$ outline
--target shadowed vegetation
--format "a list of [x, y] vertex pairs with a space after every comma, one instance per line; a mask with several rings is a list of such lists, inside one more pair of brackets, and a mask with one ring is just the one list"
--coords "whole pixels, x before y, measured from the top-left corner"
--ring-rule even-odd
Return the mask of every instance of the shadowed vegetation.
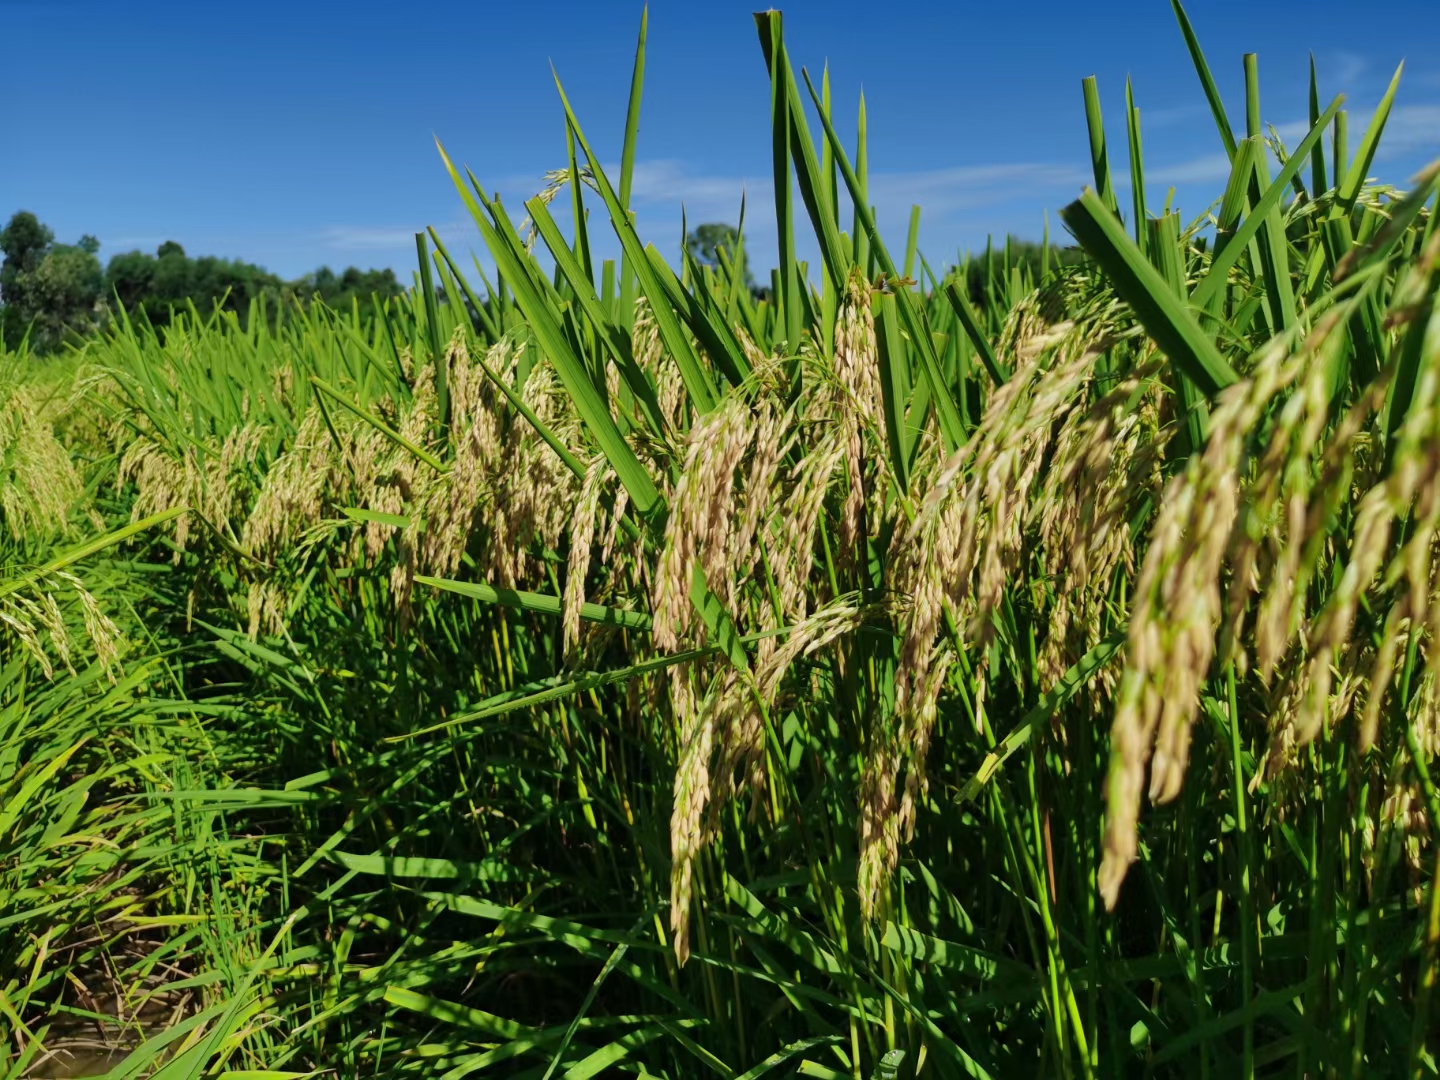
[[[1095, 182], [1060, 215], [1084, 254], [1043, 244], [933, 270], [915, 241], [890, 249], [869, 212], [863, 103], [857, 140], [840, 136], [827, 82], [791, 65], [778, 12], [755, 16], [771, 94], [779, 264], [762, 296], [750, 290], [743, 228], [680, 252], [644, 245], [627, 214], [644, 64], [643, 25], [618, 175], [568, 99], [568, 160], [523, 207], [509, 208], [441, 151], [496, 274], [459, 266], [433, 232], [418, 237], [422, 288], [364, 310], [316, 304], [285, 320], [178, 314], [164, 332], [130, 320], [46, 366], [9, 354], [0, 383], [0, 622], [0, 994], [6, 1077], [58, 1075], [70, 1060], [103, 1061], [109, 1076], [660, 1077], [1417, 1077], [1435, 1074], [1440, 929], [1436, 549], [1440, 528], [1440, 257], [1433, 167], [1402, 192], [1368, 181], [1395, 87], [1348, 143], [1346, 113], [1311, 86], [1311, 131], [1289, 148], [1262, 127], [1257, 64], [1246, 57], [1245, 131], [1232, 130], [1188, 21], [1175, 6], [1232, 172], [1216, 203], [1192, 219], [1148, 209], [1142, 181], [1121, 213], [1095, 83], [1083, 86]], [[1129, 175], [1143, 178], [1139, 113], [1126, 90]], [[596, 262], [588, 229], [614, 228], [623, 257]], [[812, 231], [821, 265], [796, 262], [798, 230]]]

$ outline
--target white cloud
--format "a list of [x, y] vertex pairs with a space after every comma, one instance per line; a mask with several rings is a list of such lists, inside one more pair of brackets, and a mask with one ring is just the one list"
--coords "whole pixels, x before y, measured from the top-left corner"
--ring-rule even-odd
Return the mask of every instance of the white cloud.
[[1379, 156], [1390, 157], [1412, 154], [1419, 154], [1428, 160], [1440, 156], [1440, 104], [1412, 104], [1393, 107], [1379, 146]]
[[[954, 210], [1016, 200], [1059, 187], [1079, 187], [1089, 174], [1073, 166], [1047, 162], [1018, 162], [924, 170], [871, 173], [867, 184], [871, 202], [881, 209], [905, 209], [918, 202], [928, 214], [938, 215]], [[682, 162], [670, 159], [636, 163], [632, 187], [632, 203], [640, 210], [683, 205], [691, 218], [718, 216], [724, 219], [736, 217], [743, 192], [747, 201], [747, 216], [762, 215], [773, 207], [773, 186], [770, 177], [695, 173]], [[846, 201], [842, 185], [841, 198]]]
[[1056, 188], [1077, 189], [1090, 178], [1089, 172], [1078, 167], [1054, 163], [1030, 162], [955, 167], [935, 170], [871, 174], [867, 190], [871, 201], [883, 212], [887, 207], [893, 210], [917, 204], [930, 216], [943, 216], [949, 212], [1029, 199]]
[[[1440, 156], [1440, 104], [1410, 104], [1393, 107], [1377, 150], [1377, 160], [1420, 157], [1426, 162]], [[1226, 154], [1217, 152], [1174, 163], [1146, 168], [1147, 184], [1223, 183], [1230, 174], [1230, 163]], [[1292, 152], [1309, 131], [1310, 125], [1307, 119], [1297, 119], [1274, 125], [1276, 133]], [[1355, 152], [1370, 120], [1368, 111], [1357, 120], [1353, 115], [1350, 128], [1351, 154]], [[1322, 137], [1322, 144], [1329, 155], [1330, 141], [1328, 135]], [[1271, 158], [1272, 170], [1276, 163]]]
[[1308, 119], [1296, 120], [1274, 125], [1275, 132], [1288, 147], [1302, 140], [1309, 132], [1311, 126]]
[[1139, 110], [1142, 132], [1162, 129], [1188, 123], [1203, 115], [1209, 116], [1209, 110], [1204, 105], [1192, 104], [1181, 106], [1148, 109], [1142, 106]]
[[[1087, 164], [1034, 160], [953, 166], [948, 168], [873, 172], [869, 178], [869, 196], [885, 231], [901, 237], [912, 204], [922, 207], [922, 241], [942, 246], [1020, 227], [1021, 216], [1033, 218], [1037, 233], [1041, 208], [1070, 201], [1092, 178]], [[756, 266], [769, 266], [774, 260], [774, 188], [768, 173], [698, 171], [679, 159], [653, 159], [636, 163], [632, 186], [632, 200], [641, 237], [667, 251], [677, 242], [682, 206], [689, 223], [737, 220], [742, 194], [746, 197], [746, 230]], [[424, 223], [365, 222], [335, 225], [319, 231], [319, 244], [339, 257], [387, 257], [403, 264], [413, 260], [414, 234]], [[1150, 182], [1162, 184], [1227, 177], [1228, 164], [1223, 153], [1148, 172]], [[516, 225], [525, 214], [521, 204], [544, 186], [543, 176], [504, 177], [497, 186]], [[592, 192], [587, 195], [596, 258], [612, 258], [619, 253], [604, 210]], [[456, 257], [473, 248], [488, 262], [472, 222], [454, 221], [436, 227]], [[815, 258], [807, 215], [797, 198], [795, 226], [802, 258]], [[552, 210], [563, 232], [569, 234], [568, 196], [562, 191]], [[851, 207], [842, 182], [840, 188], [842, 219], [848, 222]], [[619, 168], [607, 166], [607, 175], [616, 180]]]
[[748, 204], [760, 199], [771, 199], [773, 187], [769, 177], [698, 175], [690, 172], [683, 163], [671, 159], [636, 163], [632, 181], [632, 201], [637, 204], [652, 203], [682, 203], [695, 213], [714, 211], [733, 216], [737, 213], [742, 193], [746, 195]]
[[1223, 150], [1212, 154], [1198, 156], [1185, 161], [1154, 167], [1147, 165], [1145, 171], [1146, 184], [1174, 185], [1225, 182], [1230, 177], [1231, 163], [1227, 154]]
[[152, 235], [137, 235], [116, 237], [105, 241], [102, 246], [102, 250], [108, 249], [110, 254], [138, 249], [152, 251], [171, 237], [158, 234]]
[[[414, 250], [415, 234], [425, 230], [425, 224], [352, 224], [326, 227], [320, 231], [319, 242], [325, 249], [339, 252], [403, 249]], [[452, 222], [434, 226], [448, 247], [453, 240], [462, 238], [473, 232], [473, 224], [464, 222]]]
[[[1323, 74], [1327, 81], [1332, 81], [1343, 88], [1355, 85], [1371, 66], [1366, 56], [1346, 51], [1340, 51], [1332, 56], [1329, 62], [1334, 64], [1333, 72], [1322, 72], [1317, 69], [1317, 74]], [[1330, 67], [1328, 62], [1325, 67]]]

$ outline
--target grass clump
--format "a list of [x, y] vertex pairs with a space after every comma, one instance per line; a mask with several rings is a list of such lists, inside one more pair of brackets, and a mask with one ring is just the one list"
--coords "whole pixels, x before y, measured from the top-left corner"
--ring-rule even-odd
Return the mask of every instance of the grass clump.
[[[62, 640], [6, 638], [6, 723], [0, 851], [19, 919], [1, 921], [11, 1077], [81, 1045], [60, 1017], [83, 1016], [103, 1046], [129, 1051], [110, 1075], [591, 1076], [606, 1070], [652, 1076], [1422, 1076], [1434, 1073], [1437, 951], [1435, 541], [1440, 524], [1434, 169], [1404, 194], [1366, 182], [1392, 99], [1387, 94], [1351, 159], [1338, 100], [1292, 151], [1263, 136], [1252, 60], [1243, 139], [1211, 97], [1232, 175], [1218, 202], [1193, 222], [1147, 211], [1142, 183], [1121, 221], [1094, 86], [1085, 87], [1096, 184], [1062, 212], [1086, 258], [1000, 252], [934, 273], [912, 243], [897, 266], [867, 209], [863, 129], [853, 151], [837, 135], [827, 88], [790, 64], [778, 12], [756, 18], [770, 80], [781, 266], [760, 298], [729, 248], [710, 266], [644, 246], [627, 214], [644, 38], [618, 179], [611, 183], [568, 100], [569, 160], [516, 223], [476, 178], [444, 159], [500, 276], [473, 286], [433, 235], [418, 237], [423, 288], [375, 309], [122, 325], [73, 357], [75, 393], [18, 445], [46, 466], [7, 465], [5, 596], [36, 596], [35, 627], [85, 626]], [[615, 229], [623, 257], [594, 265], [586, 208]], [[794, 261], [796, 221], [814, 230], [822, 265]], [[1131, 176], [1143, 176], [1138, 114], [1126, 95]], [[78, 549], [43, 521], [101, 533]], [[1177, 6], [1206, 92], [1214, 81]], [[102, 978], [121, 1008], [86, 1004]]]

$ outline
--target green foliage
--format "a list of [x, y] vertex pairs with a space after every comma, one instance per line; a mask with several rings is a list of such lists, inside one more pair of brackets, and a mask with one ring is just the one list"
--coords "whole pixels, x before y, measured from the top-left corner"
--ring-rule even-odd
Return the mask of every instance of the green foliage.
[[75, 246], [54, 244], [53, 233], [28, 211], [16, 212], [0, 235], [0, 248], [6, 256], [0, 270], [0, 300], [4, 305], [0, 320], [6, 345], [13, 348], [28, 333], [36, 350], [53, 349], [69, 335], [83, 336], [99, 325], [102, 276], [97, 255], [99, 242], [87, 235]]
[[695, 227], [686, 237], [686, 251], [701, 264], [716, 269], [721, 268], [722, 254], [733, 266], [738, 258], [739, 276], [747, 289], [754, 289], [754, 280], [749, 267], [747, 254], [740, 245], [740, 234], [736, 228], [724, 223], [706, 223]]
[[214, 304], [233, 312], [245, 313], [253, 302], [264, 299], [274, 307], [282, 297], [283, 281], [259, 267], [242, 261], [207, 257], [190, 258], [179, 243], [166, 240], [153, 256], [137, 251], [116, 254], [108, 263], [105, 274], [106, 297], [114, 296], [127, 312], [133, 314], [143, 310], [153, 324], [167, 326], [177, 311], [184, 311], [190, 303], [207, 315]]
[[[317, 302], [276, 323], [230, 310], [117, 322], [56, 366], [6, 356], [0, 431], [0, 973], [4, 1076], [44, 1075], [43, 1055], [113, 1047], [112, 1076], [576, 1077], [1120, 1077], [1431, 1076], [1440, 935], [1436, 595], [1440, 590], [1440, 258], [1433, 169], [1409, 195], [1363, 183], [1385, 109], [1326, 191], [1295, 181], [1342, 112], [1326, 109], [1272, 181], [1257, 138], [1229, 139], [1233, 173], [1214, 216], [1120, 221], [1114, 199], [1088, 192], [1063, 211], [1087, 257], [1006, 247], [936, 272], [914, 241], [898, 267], [866, 208], [847, 242], [838, 222], [839, 181], [866, 207], [864, 137], [852, 160], [825, 99], [787, 56], [778, 12], [758, 21], [770, 73], [776, 175], [799, 178], [803, 216], [779, 193], [781, 288], [757, 298], [733, 261], [677, 273], [633, 231], [624, 180], [612, 186], [569, 104], [574, 178], [585, 165], [626, 261], [602, 266], [532, 198], [538, 256], [481, 182], [445, 160], [502, 278], [476, 290], [440, 246], [417, 245], [436, 288], [348, 308]], [[807, 217], [825, 258], [806, 279], [790, 233]], [[15, 234], [16, 272], [53, 242], [27, 221]], [[1103, 136], [1098, 86], [1083, 88], [1090, 128]], [[799, 87], [823, 110], [819, 153]], [[1099, 191], [1109, 170], [1102, 136], [1091, 143]], [[637, 130], [643, 31], [627, 128]]]
[[101, 322], [99, 308], [103, 276], [99, 261], [93, 251], [80, 246], [54, 245], [26, 283], [23, 303], [29, 305], [36, 318], [35, 329], [37, 344], [41, 346], [57, 343], [67, 334], [83, 335], [92, 331]]
[[398, 298], [404, 290], [391, 269], [362, 270], [350, 266], [338, 274], [324, 266], [289, 285], [290, 289], [300, 298], [306, 300], [316, 298], [328, 307], [338, 310], [347, 310], [356, 302], [368, 307], [375, 299], [384, 300]]
[[190, 257], [176, 241], [164, 241], [153, 256], [138, 250], [114, 254], [102, 271], [98, 256], [100, 241], [88, 234], [73, 246], [55, 244], [53, 232], [27, 210], [16, 213], [0, 235], [0, 249], [5, 255], [0, 271], [0, 327], [6, 346], [16, 349], [28, 332], [32, 351], [53, 352], [64, 343], [77, 341], [107, 325], [115, 305], [129, 316], [143, 315], [153, 326], [168, 327], [175, 315], [193, 308], [205, 316], [218, 309], [245, 317], [258, 302], [271, 320], [291, 303], [309, 304], [313, 299], [340, 310], [358, 303], [369, 309], [377, 302], [397, 298], [403, 291], [391, 269], [363, 270], [351, 266], [338, 274], [326, 267], [290, 283], [251, 263], [208, 256]]
[[0, 267], [0, 289], [20, 291], [10, 293], [11, 298], [8, 302], [19, 302], [23, 296], [23, 276], [35, 272], [54, 239], [53, 231], [43, 225], [32, 212], [20, 211], [13, 215], [0, 235], [0, 249], [4, 254], [4, 260]]
[[998, 249], [990, 243], [981, 254], [970, 253], [961, 263], [969, 297], [973, 304], [989, 306], [993, 303], [1001, 303], [1011, 288], [1011, 275], [1018, 273], [1024, 283], [1031, 284], [1043, 280], [1052, 269], [1081, 265], [1087, 259], [1083, 249], [1077, 246], [1062, 246], [1036, 243], [1011, 236], [1006, 238], [1004, 245]]

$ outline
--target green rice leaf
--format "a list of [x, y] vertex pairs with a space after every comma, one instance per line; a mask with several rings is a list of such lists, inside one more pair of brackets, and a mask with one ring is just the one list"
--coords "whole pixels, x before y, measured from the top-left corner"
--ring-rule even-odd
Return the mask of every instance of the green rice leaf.
[[1214, 121], [1227, 155], [1233, 159], [1236, 152], [1237, 144], [1217, 87], [1195, 33], [1186, 13], [1179, 0], [1172, 0], [1172, 7], [1183, 35], [1193, 64], [1210, 107]]
[[312, 375], [310, 379], [312, 386], [332, 400], [436, 471], [443, 474], [448, 471], [447, 466], [433, 454], [413, 442], [332, 387], [318, 376]]
[[[931, 403], [935, 409], [942, 439], [947, 451], [952, 453], [965, 439], [966, 427], [944, 377], [923, 312], [908, 289], [901, 287], [895, 293], [902, 322], [921, 357]], [[898, 281], [900, 276], [880, 236], [870, 209], [865, 203], [863, 192], [832, 124], [822, 113], [821, 119], [843, 177], [870, 241], [876, 259], [890, 279]], [[811, 95], [818, 105], [818, 97], [808, 75], [802, 72]]]
[[[493, 587], [485, 583], [465, 582], [416, 574], [414, 581], [420, 584], [466, 596], [489, 603], [545, 615], [556, 616], [563, 614], [563, 600], [559, 597], [524, 591]], [[649, 614], [588, 603], [582, 606], [581, 617], [589, 621], [636, 630], [649, 631], [651, 622]]]
[[525, 264], [528, 257], [509, 242], [499, 222], [504, 210], [496, 204], [479, 205], [437, 141], [437, 146], [456, 187], [461, 194], [494, 259], [515, 290], [515, 298], [543, 351], [550, 357], [585, 426], [592, 434], [641, 514], [647, 514], [661, 499], [655, 484], [624, 439], [579, 358], [571, 348], [555, 309], [534, 285]]
[[1128, 302], [1149, 334], [1173, 362], [1212, 400], [1220, 390], [1236, 381], [1237, 376], [1187, 308], [1130, 239], [1119, 222], [1094, 192], [1089, 189], [1060, 213], [1087, 252], [1098, 261], [1119, 295]]
[[393, 985], [385, 988], [384, 999], [390, 1005], [416, 1013], [438, 1022], [456, 1025], [486, 1036], [510, 1040], [536, 1036], [536, 1030], [480, 1009], [465, 1006]]
[[757, 1065], [738, 1076], [735, 1080], [755, 1080], [759, 1077], [771, 1072], [794, 1057], [820, 1046], [837, 1044], [841, 1041], [840, 1036], [820, 1035], [792, 1042], [770, 1055]]
[[[713, 409], [716, 401], [715, 391], [676, 315], [661, 284], [656, 277], [629, 215], [620, 203], [603, 171], [599, 160], [585, 137], [557, 75], [555, 81], [569, 123], [590, 165], [594, 180], [609, 213], [612, 225], [620, 241], [627, 263], [634, 271], [642, 293], [649, 302], [661, 339], [678, 366], [692, 404], [699, 413], [707, 413]], [[646, 504], [641, 506], [642, 512], [648, 509]]]
[[577, 302], [595, 328], [631, 392], [641, 404], [642, 413], [653, 434], [663, 436], [665, 428], [653, 385], [648, 377], [634, 361], [627, 332], [607, 317], [590, 277], [579, 264], [557, 228], [544, 201], [537, 197], [525, 202], [526, 210], [556, 261], [557, 266], [575, 292]]
[[[1219, 247], [1208, 271], [1191, 295], [1191, 304], [1204, 309], [1226, 284], [1228, 273], [1270, 214], [1278, 208], [1286, 187], [1302, 166], [1307, 152], [1318, 146], [1325, 130], [1344, 102], [1343, 96], [1337, 96], [1308, 132], [1275, 179], [1264, 191], [1243, 222], [1227, 236], [1223, 247]], [[1222, 230], [1226, 221], [1238, 220], [1240, 200], [1249, 193], [1249, 185], [1259, 156], [1265, 152], [1263, 141], [1246, 139], [1234, 157], [1231, 177], [1221, 214]]]

